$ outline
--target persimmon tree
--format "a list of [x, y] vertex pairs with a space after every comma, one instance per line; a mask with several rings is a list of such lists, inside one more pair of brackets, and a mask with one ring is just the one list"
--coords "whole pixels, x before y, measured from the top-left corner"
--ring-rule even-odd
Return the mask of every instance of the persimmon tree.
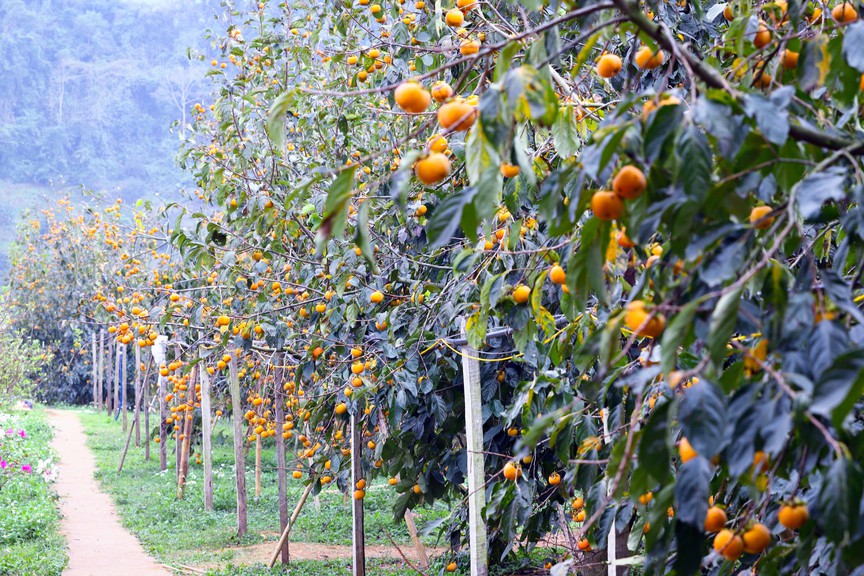
[[[721, 573], [754, 567], [765, 573], [848, 573], [862, 564], [862, 433], [862, 164], [861, 99], [864, 88], [864, 28], [857, 3], [747, 2], [718, 3], [540, 2], [375, 3], [364, 0], [323, 5], [261, 2], [248, 12], [226, 4], [226, 29], [212, 32], [223, 57], [212, 61], [213, 100], [199, 103], [179, 160], [196, 178], [195, 196], [162, 231], [172, 244], [170, 286], [155, 285], [144, 309], [155, 325], [208, 345], [207, 365], [214, 375], [240, 356], [247, 364], [245, 416], [256, 434], [302, 435], [295, 477], [304, 482], [348, 485], [348, 418], [354, 414], [367, 437], [364, 474], [386, 477], [396, 493], [394, 514], [443, 499], [454, 509], [443, 525], [458, 552], [465, 520], [465, 449], [459, 325], [481, 358], [489, 556], [494, 562], [563, 530], [571, 552], [554, 568], [562, 574], [618, 531], [648, 573]], [[276, 385], [266, 363], [277, 352], [285, 354], [286, 422], [269, 413]]]
[[[292, 349], [300, 365], [294, 377], [299, 410], [324, 440], [317, 460], [338, 461], [340, 453], [325, 448], [342, 433], [346, 412], [362, 414], [373, 437], [370, 471], [398, 478], [396, 512], [438, 499], [461, 502], [465, 469], [459, 363], [446, 343], [464, 317], [468, 342], [482, 351], [489, 532], [493, 559], [560, 527], [556, 508], [582, 493], [587, 510], [573, 537], [574, 549], [603, 546], [611, 526], [628, 527], [630, 548], [644, 552], [646, 571], [721, 569], [725, 560], [779, 571], [840, 570], [856, 566], [861, 469], [856, 461], [861, 384], [859, 195], [863, 146], [859, 130], [864, 44], [856, 6], [806, 3], [635, 3], [620, 0], [572, 5], [566, 3], [462, 2], [457, 6], [363, 2], [324, 7], [261, 3], [253, 13], [230, 12], [231, 27], [219, 39], [226, 62], [214, 62], [215, 101], [198, 107], [196, 133], [183, 158], [198, 180], [200, 196], [223, 211], [218, 218], [198, 213], [195, 233], [176, 227], [174, 237], [188, 261], [221, 268], [219, 280], [245, 295], [228, 313], [233, 318], [256, 319], [267, 347]], [[454, 531], [465, 515], [453, 513]]]
[[22, 367], [32, 362], [42, 353], [46, 355], [46, 360], [32, 382], [31, 391], [42, 400], [74, 403], [89, 400], [92, 396], [88, 383], [91, 376], [90, 337], [96, 326], [88, 321], [92, 315], [90, 304], [96, 290], [105, 282], [103, 269], [111, 244], [120, 233], [113, 206], [107, 207], [104, 220], [99, 213], [86, 210], [87, 201], [102, 203], [100, 199], [61, 193], [56, 198], [46, 198], [42, 209], [26, 213], [17, 229], [15, 241], [10, 248], [9, 290], [4, 301], [4, 315], [8, 318], [9, 338], [20, 337], [34, 342], [38, 348], [26, 346], [18, 352], [10, 346], [11, 361], [20, 362]]

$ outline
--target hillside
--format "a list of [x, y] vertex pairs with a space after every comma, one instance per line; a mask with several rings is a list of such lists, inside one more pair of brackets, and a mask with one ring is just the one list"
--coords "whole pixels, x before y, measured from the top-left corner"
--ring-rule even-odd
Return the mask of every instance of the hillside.
[[171, 123], [186, 121], [186, 112], [205, 91], [203, 54], [210, 52], [203, 35], [219, 3], [214, 0], [186, 2], [110, 2], [106, 0], [84, 0], [73, 3], [39, 0], [32, 2], [13, 0], [0, 4], [0, 53], [4, 54], [0, 67], [4, 81], [0, 88], [0, 162], [6, 179], [16, 183], [45, 185], [49, 183], [147, 192], [174, 187], [184, 179], [173, 160], [179, 140]]

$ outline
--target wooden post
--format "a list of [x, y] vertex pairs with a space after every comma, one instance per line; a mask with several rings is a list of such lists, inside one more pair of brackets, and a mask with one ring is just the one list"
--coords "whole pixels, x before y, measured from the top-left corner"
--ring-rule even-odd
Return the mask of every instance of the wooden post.
[[157, 371], [157, 390], [159, 406], [160, 430], [159, 436], [160, 452], [160, 470], [167, 470], [167, 408], [165, 400], [165, 389], [166, 377], [161, 374], [161, 369], [166, 360], [166, 349], [167, 337], [163, 335], [159, 335], [152, 349], [154, 364]]
[[96, 334], [94, 331], [91, 335], [92, 365], [92, 381], [93, 401], [94, 407], [97, 411], [99, 407], [98, 396], [98, 387], [97, 378], [98, 362], [96, 344]]
[[287, 540], [294, 523], [313, 488], [315, 483], [318, 482], [318, 478], [313, 475], [307, 485], [287, 525], [283, 531], [272, 556], [268, 564], [268, 568], [272, 568], [283, 549], [287, 550]]
[[[275, 396], [275, 419], [277, 423], [276, 438], [277, 477], [278, 491], [278, 501], [280, 524], [280, 531], [284, 531], [288, 524], [287, 481], [287, 469], [284, 432], [283, 426], [285, 422], [284, 413], [285, 396], [283, 387], [284, 373], [284, 355], [276, 354], [274, 358], [275, 366], [274, 380]], [[282, 547], [282, 563], [287, 565], [289, 560], [289, 547]]]
[[188, 467], [191, 441], [194, 407], [194, 396], [195, 376], [198, 366], [194, 366], [191, 371], [189, 380], [190, 384], [189, 389], [190, 393], [187, 398], [186, 407], [182, 416], [183, 422], [182, 431], [183, 429], [179, 471], [177, 477], [177, 499], [182, 499], [184, 495], [185, 484], [188, 473]]
[[[118, 474], [122, 471], [127, 453], [129, 448], [132, 435], [135, 429], [135, 426], [129, 428], [125, 445], [118, 468]], [[138, 411], [139, 407], [138, 403], [140, 402], [141, 398], [137, 390], [135, 395], [136, 399], [135, 411]]]
[[120, 350], [123, 345], [118, 342], [116, 345], [114, 352], [114, 368], [115, 366], [113, 385], [113, 394], [112, 417], [116, 418], [120, 406], [119, 402], [120, 370], [121, 359]]
[[113, 375], [114, 357], [113, 353], [114, 349], [110, 333], [105, 335], [104, 344], [105, 359], [106, 363], [105, 367], [104, 380], [105, 387], [104, 394], [105, 402], [104, 406], [109, 416], [113, 414], [113, 402], [112, 389]]
[[[181, 463], [182, 445], [182, 430], [186, 420], [181, 420], [179, 426], [177, 424], [177, 420], [178, 416], [176, 411], [175, 414], [175, 449], [175, 479], [179, 479]], [[175, 348], [175, 361], [179, 361], [182, 357], [182, 352], [180, 347], [178, 344]]]
[[135, 442], [136, 448], [140, 447], [140, 401], [142, 376], [141, 371], [141, 356], [140, 352], [141, 348], [136, 342], [135, 349], [135, 377], [134, 381], [135, 399], [134, 397], [135, 407], [133, 417], [133, 426], [135, 430]]
[[100, 330], [99, 339], [98, 376], [98, 408], [101, 409], [105, 406], [103, 392], [105, 361], [105, 345], [106, 341], [104, 329]]
[[244, 536], [247, 531], [247, 503], [245, 473], [243, 426], [243, 416], [241, 412], [242, 406], [236, 358], [232, 353], [229, 363], [229, 385], [232, 404], [233, 437], [236, 484], [238, 531], [238, 537]]
[[120, 363], [121, 369], [121, 380], [120, 397], [122, 416], [122, 423], [123, 431], [127, 431], [127, 408], [128, 402], [127, 398], [128, 390], [127, 382], [128, 368], [128, 357], [127, 344], [122, 344], [121, 349]]
[[203, 359], [199, 363], [200, 368], [199, 370], [201, 389], [202, 436], [202, 451], [204, 482], [204, 508], [208, 511], [213, 511], [214, 507], [213, 502], [213, 489], [212, 468], [211, 445], [212, 430], [210, 396], [210, 384], [209, 375]]
[[[365, 561], [365, 544], [363, 499], [352, 499], [352, 507], [353, 525], [352, 529], [353, 541], [353, 563], [352, 576], [366, 576]], [[363, 478], [362, 463], [362, 454], [363, 440], [360, 425], [353, 413], [351, 419], [351, 474], [352, 482], [349, 491], [352, 495], [357, 486], [358, 481]]]
[[255, 498], [260, 500], [261, 494], [261, 458], [262, 442], [260, 434], [256, 434], [255, 451]]
[[150, 370], [153, 365], [152, 354], [147, 366], [142, 384], [142, 407], [144, 414], [144, 428], [145, 432], [144, 436], [145, 454], [145, 461], [149, 461], [150, 457], [150, 444], [149, 407], [149, 376]]
[[[414, 514], [412, 510], [406, 509], [404, 517], [408, 531], [417, 552], [418, 560], [421, 568], [427, 569], [429, 565], [428, 558], [424, 545], [421, 540], [417, 531], [414, 519]], [[389, 434], [389, 427], [382, 410], [378, 410], [378, 425], [382, 438], [382, 443]], [[400, 477], [397, 473], [397, 479]]]
[[[462, 358], [466, 425], [469, 525], [469, 537], [471, 576], [488, 576], [487, 535], [482, 512], [486, 504], [485, 497], [485, 476], [483, 446], [483, 427], [481, 386], [479, 362], [476, 360], [478, 352], [466, 344], [460, 351]], [[466, 337], [465, 323], [464, 319], [460, 320], [462, 336]]]

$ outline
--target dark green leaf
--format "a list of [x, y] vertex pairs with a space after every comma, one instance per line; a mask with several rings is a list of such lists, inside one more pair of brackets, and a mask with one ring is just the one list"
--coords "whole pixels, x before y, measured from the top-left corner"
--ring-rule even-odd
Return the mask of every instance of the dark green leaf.
[[833, 541], [839, 543], [844, 537], [849, 527], [851, 512], [850, 507], [848, 470], [849, 462], [844, 458], [837, 458], [831, 467], [822, 477], [822, 482], [818, 496], [818, 508], [815, 520], [828, 538]]
[[435, 209], [428, 222], [426, 232], [431, 247], [438, 247], [443, 245], [452, 237], [459, 225], [461, 219], [464, 206], [472, 200], [477, 189], [473, 187], [465, 187], [459, 192], [446, 197]]
[[677, 521], [701, 528], [704, 526], [705, 519], [708, 508], [709, 490], [709, 484], [712, 473], [709, 461], [701, 455], [681, 465], [675, 486], [675, 508]]
[[815, 414], [826, 416], [830, 415], [838, 427], [857, 401], [861, 398], [864, 387], [864, 350], [857, 349], [838, 356], [830, 367], [815, 383], [810, 411]]
[[638, 453], [639, 466], [647, 471], [658, 483], [662, 483], [670, 474], [669, 465], [670, 454], [668, 441], [669, 433], [668, 423], [669, 407], [673, 404], [668, 402], [657, 406], [651, 415], [643, 431]]
[[843, 54], [846, 59], [848, 64], [859, 72], [864, 73], [864, 21], [859, 20], [845, 27], [843, 43]]
[[793, 87], [784, 87], [771, 94], [770, 99], [757, 94], [749, 94], [744, 97], [744, 107], [747, 114], [755, 119], [759, 130], [768, 141], [777, 145], [783, 145], [788, 137], [789, 129], [787, 106], [794, 91]]
[[700, 129], [692, 124], [687, 124], [682, 130], [677, 139], [675, 152], [677, 159], [678, 180], [682, 183], [685, 191], [689, 198], [700, 201], [705, 198], [711, 186], [712, 155], [707, 139]]
[[844, 185], [846, 170], [836, 167], [826, 171], [813, 173], [807, 176], [799, 185], [796, 196], [798, 211], [805, 220], [813, 219], [818, 216], [824, 203], [830, 200], [841, 200], [844, 196]]
[[725, 446], [726, 407], [725, 396], [720, 388], [707, 380], [702, 380], [685, 391], [678, 416], [685, 436], [696, 452], [710, 458], [719, 453]]
[[740, 287], [721, 297], [711, 317], [709, 330], [708, 345], [712, 360], [717, 364], [726, 356], [728, 341], [734, 332], [737, 321], [739, 305], [742, 292]]
[[686, 305], [680, 312], [673, 317], [666, 327], [662, 335], [661, 343], [662, 361], [662, 369], [665, 374], [674, 369], [677, 356], [678, 349], [683, 343], [692, 327], [695, 314], [699, 304], [699, 300], [693, 300]]

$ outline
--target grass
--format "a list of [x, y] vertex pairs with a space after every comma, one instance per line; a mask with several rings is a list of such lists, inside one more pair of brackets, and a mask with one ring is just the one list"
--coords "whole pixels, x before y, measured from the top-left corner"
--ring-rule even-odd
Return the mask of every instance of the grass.
[[[59, 513], [56, 502], [57, 497], [49, 485], [36, 474], [15, 476], [0, 489], [0, 574], [8, 576], [59, 576], [67, 562], [64, 539], [59, 533]], [[26, 442], [27, 462], [35, 467], [37, 460], [54, 457], [49, 444], [52, 434], [44, 409], [37, 406], [33, 411], [12, 411], [14, 421], [0, 424], [0, 428], [23, 428], [28, 436]]]
[[[114, 498], [122, 523], [139, 538], [146, 549], [163, 563], [171, 565], [228, 566], [236, 559], [235, 547], [276, 540], [278, 536], [278, 507], [274, 448], [271, 443], [262, 452], [262, 493], [260, 499], [254, 499], [254, 448], [247, 459], [248, 533], [241, 541], [236, 538], [236, 496], [234, 487], [233, 452], [227, 425], [223, 422], [215, 427], [213, 448], [214, 494], [214, 512], [204, 512], [201, 466], [191, 462], [184, 500], [177, 500], [174, 464], [173, 443], [168, 444], [168, 471], [159, 471], [159, 445], [151, 442], [151, 461], [144, 461], [143, 449], [130, 448], [122, 473], [118, 474], [117, 469], [125, 438], [121, 426], [106, 415], [89, 410], [78, 410], [98, 465], [97, 476], [104, 490]], [[350, 506], [335, 486], [320, 493], [318, 509], [310, 498], [292, 531], [291, 541], [296, 549], [298, 542], [343, 545], [351, 545], [351, 519]], [[365, 501], [365, 532], [367, 545], [391, 545], [387, 533], [401, 546], [411, 546], [405, 523], [394, 523], [391, 509], [394, 493], [386, 483], [376, 483], [368, 489]], [[350, 574], [350, 560], [332, 561], [292, 561], [292, 575]], [[397, 576], [416, 574], [393, 552], [398, 560], [368, 560], [368, 573]], [[417, 511], [418, 527], [450, 513], [443, 505]], [[288, 502], [291, 509], [296, 504], [304, 487], [302, 481], [289, 478]], [[229, 567], [212, 574], [268, 574], [260, 563], [243, 572], [239, 567]], [[426, 544], [436, 544], [435, 538], [427, 537]]]

